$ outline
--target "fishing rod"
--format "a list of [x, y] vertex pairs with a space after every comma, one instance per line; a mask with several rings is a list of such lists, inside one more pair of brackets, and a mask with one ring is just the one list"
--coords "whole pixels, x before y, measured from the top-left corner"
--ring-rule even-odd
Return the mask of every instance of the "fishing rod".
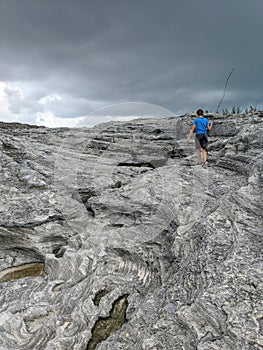
[[229, 74], [226, 81], [224, 89], [223, 95], [217, 107], [216, 113], [219, 113], [219, 108], [221, 105], [225, 96], [227, 85], [231, 75], [232, 75], [233, 71], [234, 73], [235, 68], [233, 68]]

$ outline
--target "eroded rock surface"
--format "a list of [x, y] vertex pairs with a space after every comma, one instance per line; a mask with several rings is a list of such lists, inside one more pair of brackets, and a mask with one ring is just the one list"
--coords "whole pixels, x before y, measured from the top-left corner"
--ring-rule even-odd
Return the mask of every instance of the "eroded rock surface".
[[179, 118], [141, 119], [129, 122], [111, 122], [92, 128], [66, 129], [50, 129], [17, 124], [0, 123], [0, 192], [0, 350], [126, 349], [157, 350], [161, 349], [210, 350], [235, 349], [250, 350], [263, 348], [262, 219], [262, 169], [263, 165], [262, 144], [262, 111], [245, 116], [214, 117], [214, 127], [210, 134], [209, 157], [210, 166], [206, 169], [196, 166], [194, 143], [186, 144], [186, 138], [192, 118], [187, 115]]

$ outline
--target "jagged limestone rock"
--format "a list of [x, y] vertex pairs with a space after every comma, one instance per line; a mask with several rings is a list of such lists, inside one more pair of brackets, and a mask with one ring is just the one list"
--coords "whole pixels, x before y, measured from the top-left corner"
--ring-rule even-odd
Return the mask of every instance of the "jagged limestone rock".
[[190, 115], [157, 119], [140, 119], [128, 122], [110, 122], [92, 128], [54, 129], [17, 124], [0, 123], [0, 192], [0, 350], [6, 350], [119, 349], [212, 350], [231, 349], [254, 350], [263, 347], [262, 262], [262, 122], [263, 112], [258, 112], [247, 115], [214, 116], [214, 125], [209, 137], [209, 168], [196, 167], [194, 143], [186, 144], [186, 138], [192, 119]]

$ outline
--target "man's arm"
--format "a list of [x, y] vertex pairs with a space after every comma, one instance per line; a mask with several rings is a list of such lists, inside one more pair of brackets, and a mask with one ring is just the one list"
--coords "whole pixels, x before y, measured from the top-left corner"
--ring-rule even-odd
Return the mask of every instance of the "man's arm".
[[212, 129], [213, 123], [212, 121], [209, 121], [209, 123], [207, 127], [207, 130], [210, 131]]
[[194, 131], [196, 126], [193, 124], [191, 128], [188, 136], [187, 141], [188, 143], [190, 140], [190, 138]]

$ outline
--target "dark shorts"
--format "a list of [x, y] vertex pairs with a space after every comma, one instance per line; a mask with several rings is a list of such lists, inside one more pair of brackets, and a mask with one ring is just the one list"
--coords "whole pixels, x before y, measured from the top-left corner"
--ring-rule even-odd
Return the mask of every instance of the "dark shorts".
[[207, 134], [199, 134], [195, 136], [195, 143], [196, 149], [200, 149], [201, 148], [206, 150], [208, 143], [208, 139]]

